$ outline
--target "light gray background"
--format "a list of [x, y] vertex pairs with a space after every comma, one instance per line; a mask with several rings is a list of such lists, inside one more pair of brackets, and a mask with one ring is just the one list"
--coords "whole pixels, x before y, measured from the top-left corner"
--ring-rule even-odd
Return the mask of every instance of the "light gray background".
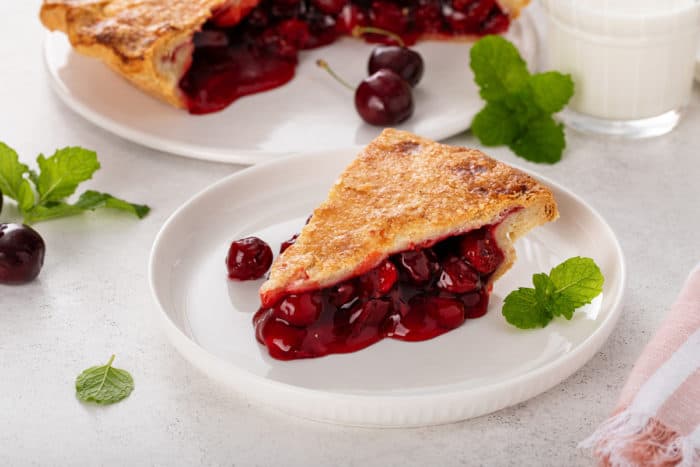
[[[466, 422], [422, 429], [378, 430], [347, 428], [300, 420], [247, 403], [229, 390], [209, 380], [178, 356], [152, 318], [153, 304], [147, 283], [147, 260], [155, 234], [172, 211], [197, 191], [242, 167], [193, 161], [146, 149], [104, 132], [74, 114], [50, 92], [41, 57], [43, 32], [37, 17], [40, 0], [0, 2], [0, 139], [17, 149], [25, 162], [33, 164], [35, 154], [72, 144], [97, 149], [103, 167], [87, 186], [151, 205], [154, 212], [142, 222], [108, 212], [38, 224], [48, 249], [45, 267], [38, 281], [22, 287], [0, 286], [0, 465], [355, 465], [359, 466], [488, 465], [591, 465], [591, 459], [575, 448], [611, 410], [632, 364], [662, 318], [690, 268], [700, 259], [700, 149], [700, 96], [696, 88], [688, 114], [676, 131], [665, 137], [641, 141], [618, 141], [568, 132], [565, 159], [554, 167], [529, 164], [504, 149], [489, 149], [493, 156], [537, 171], [580, 194], [603, 214], [620, 237], [630, 271], [624, 313], [608, 342], [588, 364], [562, 384], [526, 403]], [[74, 377], [87, 366], [106, 361], [111, 353], [117, 353], [116, 365], [131, 370], [138, 386], [130, 398], [117, 405], [105, 408], [82, 405], [74, 398]], [[449, 142], [479, 146], [472, 137], [464, 133]], [[4, 222], [17, 217], [11, 207], [2, 214]]]

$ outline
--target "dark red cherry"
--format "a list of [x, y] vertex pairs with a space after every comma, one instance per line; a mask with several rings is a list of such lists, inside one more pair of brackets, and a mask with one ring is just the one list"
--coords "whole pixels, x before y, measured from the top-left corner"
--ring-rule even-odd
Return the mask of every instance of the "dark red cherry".
[[273, 257], [272, 251], [268, 244], [256, 237], [248, 237], [243, 239], [237, 240], [231, 243], [226, 260], [229, 278], [237, 280], [251, 280], [260, 278], [266, 273], [272, 263]]
[[398, 4], [386, 1], [373, 1], [370, 8], [370, 18], [372, 21], [372, 26], [399, 34], [405, 32], [408, 28], [409, 22], [409, 18], [404, 9]]
[[424, 70], [424, 65], [422, 57], [415, 51], [409, 48], [392, 45], [375, 47], [371, 53], [368, 64], [368, 73], [372, 74], [382, 69], [388, 69], [393, 71], [405, 80], [410, 86], [415, 87], [422, 77]]
[[311, 0], [311, 3], [318, 9], [322, 12], [327, 14], [336, 15], [342, 11], [347, 2], [346, 0]]
[[292, 294], [287, 296], [273, 308], [273, 312], [276, 317], [285, 321], [294, 326], [308, 326], [317, 320], [322, 310], [322, 301], [320, 295], [310, 292], [308, 293]]
[[414, 14], [414, 20], [418, 29], [423, 31], [426, 33], [436, 33], [442, 31], [443, 27], [443, 17], [441, 11], [441, 2], [438, 0], [424, 0], [419, 2]]
[[228, 37], [224, 31], [207, 29], [196, 33], [194, 36], [194, 44], [196, 48], [207, 47], [226, 47], [229, 43]]
[[371, 297], [379, 297], [387, 294], [398, 280], [398, 272], [392, 261], [386, 260], [376, 268], [363, 275], [358, 278], [361, 290], [364, 296]]
[[45, 243], [39, 234], [29, 226], [17, 224], [0, 224], [0, 284], [21, 284], [29, 282], [37, 277], [44, 263], [45, 249]]
[[435, 253], [430, 249], [424, 249], [420, 250], [413, 250], [404, 252], [398, 255], [398, 264], [404, 276], [408, 282], [418, 285], [422, 285], [428, 283], [438, 271], [440, 267]]
[[293, 46], [297, 49], [301, 49], [308, 42], [310, 34], [306, 23], [297, 19], [289, 19], [281, 22], [277, 25], [277, 30], [281, 38]]
[[284, 252], [284, 251], [295, 243], [297, 238], [298, 238], [299, 234], [294, 234], [291, 238], [281, 243], [280, 250], [279, 249], [280, 254]]
[[355, 5], [347, 4], [343, 9], [337, 20], [337, 27], [340, 33], [350, 33], [355, 27], [367, 24], [368, 19], [364, 10]]
[[261, 329], [260, 334], [271, 355], [278, 358], [285, 358], [285, 355], [293, 352], [299, 349], [307, 333], [306, 329], [301, 329], [290, 326], [280, 320], [272, 318], [264, 322]]
[[462, 255], [476, 270], [482, 274], [490, 274], [504, 261], [504, 256], [491, 234], [482, 230], [479, 230], [465, 235], [460, 242], [460, 251]]
[[331, 288], [328, 295], [330, 303], [339, 308], [352, 302], [359, 297], [359, 291], [357, 286], [354, 281], [346, 281]]
[[373, 125], [382, 126], [397, 124], [406, 120], [413, 114], [414, 106], [412, 92], [410, 85], [396, 73], [387, 69], [382, 69], [363, 80], [356, 90], [355, 95], [355, 105], [358, 112], [365, 121]]
[[450, 329], [460, 326], [465, 321], [465, 308], [463, 304], [460, 300], [452, 298], [436, 297], [425, 297], [428, 314], [436, 320], [440, 326]]
[[480, 275], [469, 264], [459, 257], [451, 256], [442, 261], [442, 272], [437, 283], [437, 287], [443, 290], [454, 293], [462, 293], [471, 292], [480, 288]]
[[[482, 291], [477, 294], [469, 294], [461, 296], [461, 300], [465, 305], [465, 318], [472, 319], [478, 318], [486, 314], [488, 306], [488, 295]], [[474, 295], [478, 295], [478, 300], [475, 299]]]
[[510, 20], [508, 16], [502, 12], [499, 11], [495, 14], [493, 14], [482, 23], [480, 27], [482, 34], [500, 34], [505, 32], [509, 29]]

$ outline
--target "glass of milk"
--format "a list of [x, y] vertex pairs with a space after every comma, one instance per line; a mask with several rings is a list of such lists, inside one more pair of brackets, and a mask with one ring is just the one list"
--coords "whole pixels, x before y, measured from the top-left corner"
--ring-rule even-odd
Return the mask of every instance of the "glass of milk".
[[575, 94], [561, 117], [570, 126], [579, 130], [633, 137], [643, 137], [664, 134], [674, 128], [690, 98], [694, 76], [694, 66], [700, 27], [700, 0], [542, 0], [548, 15], [549, 36], [546, 43], [550, 69], [572, 74], [575, 84]]

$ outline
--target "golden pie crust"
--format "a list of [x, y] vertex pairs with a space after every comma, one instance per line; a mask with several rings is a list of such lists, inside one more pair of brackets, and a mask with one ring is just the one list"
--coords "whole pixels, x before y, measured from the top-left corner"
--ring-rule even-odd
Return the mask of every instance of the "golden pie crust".
[[390, 255], [499, 222], [494, 235], [506, 258], [489, 280], [495, 280], [508, 270], [515, 260], [514, 241], [531, 229], [559, 217], [552, 191], [529, 175], [487, 156], [478, 150], [445, 145], [402, 131], [386, 129], [360, 153], [341, 175], [330, 191], [326, 200], [316, 209], [294, 244], [276, 259], [271, 268], [269, 279], [261, 286], [260, 293], [263, 308], [271, 307], [286, 294], [328, 287], [370, 270]]
[[[122, 76], [138, 87], [156, 97], [176, 107], [187, 108], [186, 99], [178, 84], [190, 66], [194, 49], [192, 37], [216, 12], [231, 9], [242, 18], [258, 4], [260, 0], [44, 0], [40, 14], [41, 21], [50, 31], [62, 31], [67, 35], [72, 45], [78, 52], [101, 60]], [[499, 0], [499, 4], [512, 18], [516, 17], [529, 0]]]

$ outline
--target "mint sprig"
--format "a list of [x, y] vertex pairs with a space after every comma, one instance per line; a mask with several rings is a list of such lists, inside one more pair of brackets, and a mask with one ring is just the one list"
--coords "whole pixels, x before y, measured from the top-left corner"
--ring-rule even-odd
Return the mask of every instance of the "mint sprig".
[[102, 366], [94, 366], [85, 370], [77, 377], [75, 385], [76, 389], [76, 396], [81, 400], [85, 402], [93, 402], [102, 405], [112, 404], [120, 401], [129, 396], [134, 388], [134, 381], [132, 377], [126, 370], [114, 368], [112, 365], [116, 355], [112, 355], [107, 364]]
[[25, 223], [31, 223], [75, 215], [99, 208], [110, 208], [130, 213], [142, 219], [151, 210], [148, 206], [130, 203], [105, 193], [89, 190], [81, 194], [77, 202], [71, 204], [66, 199], [74, 194], [81, 183], [90, 179], [100, 167], [96, 152], [78, 147], [69, 147], [57, 150], [50, 158], [40, 154], [37, 158], [38, 172], [33, 171], [26, 165], [20, 162], [18, 154], [10, 147], [0, 141], [0, 193], [16, 201]]
[[602, 292], [604, 278], [599, 268], [591, 258], [579, 257], [573, 257], [560, 264], [551, 270], [549, 274], [543, 273], [533, 274], [533, 288], [520, 288], [510, 293], [505, 299], [502, 312], [507, 321], [518, 328], [525, 329], [544, 327], [555, 317], [562, 316], [568, 320], [572, 319], [574, 313], [577, 308], [589, 303]]
[[570, 76], [553, 71], [531, 75], [526, 64], [513, 44], [500, 36], [487, 36], [476, 42], [470, 52], [471, 60], [470, 64], [482, 98], [486, 101], [486, 105], [473, 119], [471, 128], [474, 135], [486, 146], [508, 145], [517, 155], [534, 162], [554, 163], [560, 160], [566, 144], [563, 127], [552, 118], [552, 114], [561, 111], [573, 95], [574, 84]]

